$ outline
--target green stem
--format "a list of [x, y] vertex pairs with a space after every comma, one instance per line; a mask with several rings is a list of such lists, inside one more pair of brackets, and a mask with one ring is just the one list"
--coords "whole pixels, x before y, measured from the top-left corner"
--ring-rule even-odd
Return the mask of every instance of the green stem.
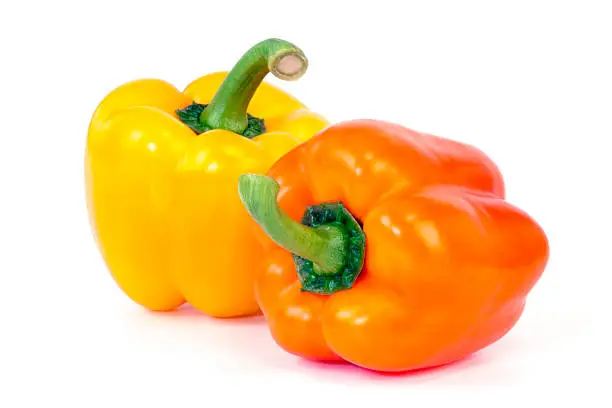
[[209, 105], [205, 108], [200, 117], [201, 122], [213, 129], [225, 129], [240, 134], [244, 132], [248, 125], [247, 108], [256, 90], [267, 74], [271, 72], [280, 79], [289, 80], [295, 80], [302, 76], [307, 69], [308, 63], [304, 53], [294, 45], [286, 41], [278, 39], [268, 39], [257, 44], [246, 52], [229, 73]]
[[280, 187], [274, 179], [261, 175], [248, 174], [240, 176], [239, 183], [239, 191], [240, 197], [248, 212], [269, 236], [278, 244], [294, 254], [313, 262], [316, 272], [321, 275], [338, 273], [346, 262], [348, 238], [342, 228], [332, 225], [324, 225], [317, 228], [310, 228], [294, 221], [278, 206], [277, 197]]

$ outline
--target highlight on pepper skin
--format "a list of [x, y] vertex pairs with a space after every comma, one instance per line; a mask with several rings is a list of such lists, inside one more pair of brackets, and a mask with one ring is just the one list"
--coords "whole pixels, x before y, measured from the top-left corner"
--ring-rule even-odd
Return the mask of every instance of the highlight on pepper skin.
[[240, 177], [239, 192], [243, 204], [256, 223], [258, 238], [266, 248], [256, 285], [256, 297], [276, 343], [291, 354], [314, 360], [345, 361], [374, 371], [401, 372], [443, 365], [466, 357], [499, 340], [511, 330], [522, 315], [528, 294], [538, 281], [549, 259], [547, 234], [527, 213], [506, 201], [503, 177], [493, 161], [477, 148], [440, 137], [424, 134], [395, 124], [373, 120], [354, 120], [331, 125], [275, 162], [266, 176], [246, 173]]
[[[253, 294], [255, 272], [251, 266], [262, 250], [250, 227], [252, 222], [242, 206], [236, 191], [238, 177], [245, 172], [264, 173], [285, 153], [311, 137], [329, 123], [325, 118], [309, 109], [295, 98], [263, 80], [269, 72], [285, 80], [297, 80], [305, 73], [308, 63], [303, 51], [285, 40], [269, 39], [255, 45], [243, 55], [230, 72], [212, 73], [195, 80], [182, 91], [160, 79], [140, 79], [120, 86], [107, 95], [94, 112], [88, 132], [85, 162], [87, 202], [91, 225], [98, 247], [113, 278], [126, 295], [141, 306], [154, 311], [172, 310], [187, 302], [202, 312], [219, 318], [254, 314], [259, 309]], [[240, 249], [242, 256], [235, 256], [236, 247]]]

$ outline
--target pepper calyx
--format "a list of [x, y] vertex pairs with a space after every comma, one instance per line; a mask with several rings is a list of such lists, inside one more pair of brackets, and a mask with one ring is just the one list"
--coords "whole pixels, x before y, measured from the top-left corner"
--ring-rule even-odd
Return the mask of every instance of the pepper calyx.
[[[213, 128], [200, 120], [201, 114], [208, 105], [206, 104], [201, 104], [195, 102], [182, 109], [176, 110], [176, 113], [182, 123], [183, 123], [189, 127], [198, 135], [204, 133], [213, 129]], [[247, 127], [241, 135], [249, 139], [260, 135], [266, 132], [266, 129], [264, 120], [253, 116], [247, 113], [248, 121]]]

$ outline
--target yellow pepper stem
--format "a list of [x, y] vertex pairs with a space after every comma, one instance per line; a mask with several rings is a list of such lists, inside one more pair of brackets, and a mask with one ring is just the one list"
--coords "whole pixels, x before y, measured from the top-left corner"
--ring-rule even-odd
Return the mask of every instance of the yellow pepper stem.
[[223, 129], [242, 134], [248, 126], [247, 108], [256, 90], [267, 74], [271, 72], [277, 77], [284, 80], [297, 80], [304, 74], [308, 66], [308, 62], [303, 52], [294, 45], [286, 41], [274, 38], [261, 41], [246, 52], [229, 73], [211, 102], [202, 112], [200, 118], [201, 123], [212, 129]]

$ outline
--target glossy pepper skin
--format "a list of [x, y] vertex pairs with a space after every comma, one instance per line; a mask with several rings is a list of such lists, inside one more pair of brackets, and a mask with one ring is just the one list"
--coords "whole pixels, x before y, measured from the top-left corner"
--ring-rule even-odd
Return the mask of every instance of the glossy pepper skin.
[[[371, 370], [391, 372], [433, 367], [461, 359], [500, 339], [514, 326], [523, 312], [527, 295], [539, 279], [548, 261], [549, 248], [545, 232], [528, 214], [504, 200], [504, 181], [496, 165], [479, 149], [447, 139], [417, 132], [395, 124], [372, 120], [355, 120], [332, 125], [279, 160], [268, 173], [270, 177], [246, 175], [239, 180], [241, 197], [254, 218], [272, 238], [260, 234], [267, 250], [256, 285], [256, 295], [275, 341], [288, 352], [310, 359], [323, 360], [345, 360]], [[293, 222], [300, 222], [307, 209], [319, 204], [341, 202], [362, 226], [365, 237], [365, 260], [355, 283], [349, 288], [322, 293], [305, 289], [303, 279], [296, 274], [296, 257], [283, 248], [286, 241], [274, 238], [273, 225], [259, 209], [262, 185], [268, 186], [279, 207]], [[296, 243], [309, 242], [309, 234]]]
[[[235, 188], [239, 175], [245, 172], [265, 173], [279, 157], [328, 124], [324, 118], [308, 109], [296, 99], [270, 84], [260, 82], [269, 70], [283, 79], [297, 79], [305, 69], [305, 58], [299, 49], [281, 40], [267, 40], [253, 47], [239, 62], [231, 73], [221, 72], [204, 76], [191, 83], [182, 92], [165, 81], [153, 79], [138, 80], [121, 86], [110, 93], [95, 110], [89, 129], [86, 153], [86, 192], [91, 224], [97, 244], [116, 283], [134, 302], [154, 311], [172, 310], [187, 302], [206, 314], [218, 317], [227, 317], [251, 314], [259, 310], [253, 294], [254, 271], [249, 264], [260, 255], [261, 247], [253, 235], [248, 214], [241, 205]], [[194, 102], [215, 107], [216, 122], [200, 135], [180, 120], [177, 113]], [[245, 137], [233, 130], [242, 115], [246, 121], [246, 106], [249, 114], [265, 121], [265, 133], [255, 136]], [[277, 72], [282, 64], [292, 72]], [[238, 247], [242, 256], [235, 256]]]

